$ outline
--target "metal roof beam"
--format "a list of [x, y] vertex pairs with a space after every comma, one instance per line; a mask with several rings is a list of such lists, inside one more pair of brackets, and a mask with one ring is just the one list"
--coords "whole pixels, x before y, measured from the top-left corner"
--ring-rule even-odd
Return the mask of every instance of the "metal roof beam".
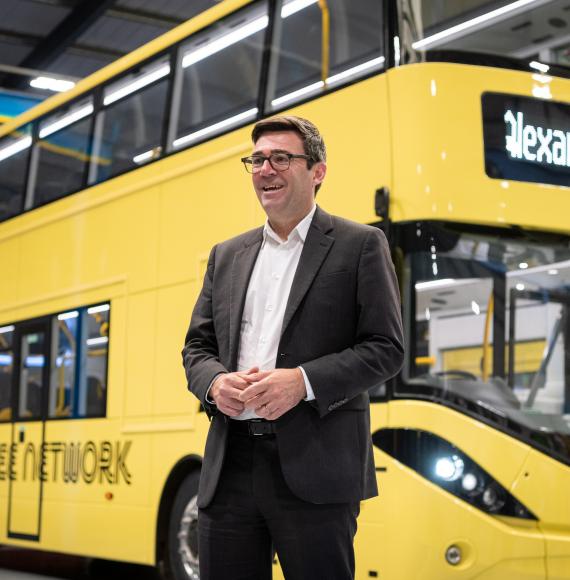
[[54, 29], [51, 33], [47, 35], [19, 65], [28, 68], [44, 68], [52, 62], [84, 32], [114, 4], [116, 0], [83, 0]]

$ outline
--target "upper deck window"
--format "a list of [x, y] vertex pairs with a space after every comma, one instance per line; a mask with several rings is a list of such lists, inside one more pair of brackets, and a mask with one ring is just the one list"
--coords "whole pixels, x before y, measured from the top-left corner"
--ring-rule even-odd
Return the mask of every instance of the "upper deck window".
[[137, 166], [160, 155], [162, 138], [166, 113], [168, 86], [168, 79], [170, 68], [168, 56], [139, 68], [104, 89], [103, 106], [98, 115], [96, 128], [92, 163], [89, 178], [90, 183], [99, 182]]
[[568, 35], [570, 16], [567, 0], [515, 2], [511, 1], [465, 0], [461, 2], [435, 2], [425, 0], [417, 3], [405, 3], [403, 9], [406, 14], [405, 22], [410, 24], [413, 39], [412, 48], [419, 50], [447, 50], [477, 52], [533, 61], [537, 61], [538, 66], [545, 63], [570, 66], [570, 41]]
[[384, 65], [383, 42], [383, 2], [372, 0], [356, 0], [349, 2], [320, 2], [316, 0], [287, 0], [283, 5], [276, 25], [275, 38], [276, 53], [269, 88], [269, 106], [274, 109], [282, 108], [309, 96], [354, 80], [375, 70], [381, 69]]
[[88, 98], [49, 117], [39, 124], [39, 140], [35, 148], [32, 160], [32, 172], [34, 184], [30, 187], [33, 191], [33, 201], [29, 199], [28, 204], [36, 206], [52, 201], [81, 188], [85, 183], [89, 159], [93, 106], [92, 98]]
[[20, 213], [23, 209], [26, 180], [30, 148], [32, 144], [31, 125], [27, 125], [0, 140], [0, 221], [7, 219]]
[[179, 73], [175, 87], [173, 111], [173, 133], [169, 140], [173, 149], [191, 145], [237, 125], [254, 119], [257, 113], [257, 107], [265, 33], [268, 23], [266, 3], [257, 3], [251, 7], [227, 18], [197, 34], [180, 48]]

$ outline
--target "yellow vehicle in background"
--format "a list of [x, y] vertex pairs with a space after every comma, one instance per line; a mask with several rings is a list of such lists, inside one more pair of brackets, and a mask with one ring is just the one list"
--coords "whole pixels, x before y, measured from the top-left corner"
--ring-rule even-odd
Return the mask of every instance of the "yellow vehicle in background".
[[389, 237], [401, 286], [408, 359], [399, 377], [370, 391], [380, 497], [363, 503], [356, 541], [357, 579], [410, 580], [569, 580], [570, 574], [570, 47], [563, 29], [570, 16], [566, 2], [555, 0], [436, 2], [380, 0], [227, 0], [77, 84], [73, 90], [46, 101], [0, 128], [0, 517], [0, 543], [158, 566], [174, 580], [197, 580], [196, 491], [208, 421], [186, 389], [179, 355], [192, 306], [200, 289], [210, 246], [261, 223], [264, 218], [238, 159], [250, 151], [250, 125], [259, 118], [286, 111], [312, 119], [324, 133], [329, 152], [329, 174], [317, 201], [328, 211], [383, 228]]

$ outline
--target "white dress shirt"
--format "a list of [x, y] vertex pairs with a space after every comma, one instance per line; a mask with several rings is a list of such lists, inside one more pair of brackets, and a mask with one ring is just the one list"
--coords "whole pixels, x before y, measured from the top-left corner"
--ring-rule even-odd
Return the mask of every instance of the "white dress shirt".
[[[307, 234], [317, 206], [313, 206], [308, 215], [299, 222], [284, 241], [276, 234], [267, 220], [264, 228], [262, 245], [257, 258], [248, 287], [241, 324], [238, 360], [238, 371], [245, 371], [257, 365], [262, 371], [275, 369], [285, 310], [296, 271]], [[307, 393], [306, 400], [313, 400], [315, 397], [309, 381], [303, 368], [299, 367], [303, 376]], [[234, 418], [240, 420], [259, 418], [253, 410], [245, 410], [242, 414]]]

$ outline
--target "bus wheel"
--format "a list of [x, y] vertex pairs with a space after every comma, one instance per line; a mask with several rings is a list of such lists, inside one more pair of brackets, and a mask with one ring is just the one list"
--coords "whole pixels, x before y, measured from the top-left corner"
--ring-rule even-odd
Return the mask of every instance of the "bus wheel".
[[167, 567], [170, 577], [174, 580], [199, 580], [198, 547], [198, 536], [197, 523], [198, 517], [197, 496], [199, 477], [199, 472], [193, 472], [185, 477], [176, 494], [169, 523], [167, 553]]

